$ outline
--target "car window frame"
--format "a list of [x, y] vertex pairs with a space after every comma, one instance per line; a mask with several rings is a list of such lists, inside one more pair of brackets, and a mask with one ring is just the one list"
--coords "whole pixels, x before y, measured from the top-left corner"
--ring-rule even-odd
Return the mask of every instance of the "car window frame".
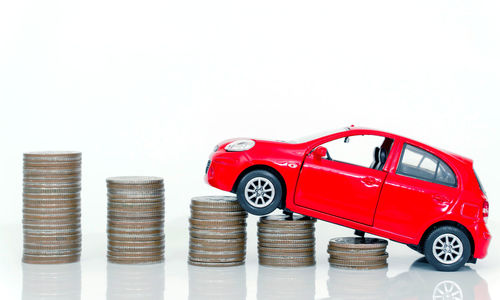
[[[310, 155], [311, 154], [313, 150], [320, 146], [322, 146], [327, 143], [331, 142], [335, 140], [348, 138], [356, 136], [366, 136], [368, 135], [380, 137], [384, 139], [383, 143], [385, 139], [389, 139], [393, 141], [392, 142], [389, 149], [388, 148], [387, 158], [383, 168], [387, 167], [389, 163], [389, 158], [394, 148], [396, 141], [393, 137], [389, 137], [385, 135], [378, 134], [372, 133], [366, 133], [352, 132], [352, 134], [342, 135], [339, 137], [334, 138], [330, 139], [327, 141], [315, 146], [311, 151]], [[339, 163], [345, 164], [349, 165], [377, 171], [385, 172], [389, 172], [383, 169], [375, 169], [361, 165], [356, 164], [348, 162], [332, 159], [330, 160], [325, 157], [320, 158], [323, 160]], [[348, 132], [350, 131], [346, 131], [344, 132]]]
[[[412, 144], [407, 142], [404, 142], [397, 165], [395, 170], [395, 174], [397, 175], [411, 178], [427, 182], [441, 185], [454, 188], [458, 188], [458, 177], [456, 173], [452, 167], [448, 163], [438, 156], [423, 148]], [[435, 173], [434, 171], [434, 176], [432, 180], [425, 178], [404, 173], [401, 172], [400, 169], [406, 148], [409, 145], [416, 148], [429, 154], [437, 159], [437, 163]], [[453, 185], [442, 181], [436, 180], [437, 174], [438, 169], [441, 163], [443, 163], [447, 166], [454, 176], [455, 182]]]

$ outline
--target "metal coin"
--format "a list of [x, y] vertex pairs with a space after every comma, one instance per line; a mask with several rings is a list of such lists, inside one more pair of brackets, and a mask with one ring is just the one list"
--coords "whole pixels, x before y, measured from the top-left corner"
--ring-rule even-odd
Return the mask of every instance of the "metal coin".
[[338, 249], [343, 249], [341, 250], [337, 250], [333, 249], [333, 250], [328, 249], [327, 252], [328, 253], [332, 256], [339, 256], [339, 257], [343, 256], [348, 257], [369, 256], [377, 256], [386, 254], [385, 249], [378, 250], [376, 249], [371, 250], [373, 249], [358, 251], [354, 250], [354, 251], [349, 249], [347, 250], [340, 248]]
[[257, 233], [260, 234], [268, 235], [277, 234], [308, 234], [313, 235], [315, 231], [315, 227], [303, 229], [305, 228], [295, 228], [291, 227], [285, 228], [260, 228], [259, 226]]
[[285, 239], [265, 238], [260, 236], [258, 237], [258, 241], [259, 243], [268, 244], [272, 244], [277, 246], [282, 245], [296, 245], [305, 244], [307, 245], [312, 244], [315, 242], [315, 238], [303, 239], [298, 239], [294, 240], [290, 239]]
[[288, 224], [293, 223], [294, 225], [297, 224], [310, 224], [316, 222], [316, 219], [315, 219], [297, 214], [291, 215], [291, 216], [282, 214], [284, 215], [273, 215], [265, 216], [260, 218], [260, 223], [275, 224]]
[[242, 244], [231, 245], [217, 246], [219, 247], [202, 245], [200, 244], [190, 243], [189, 245], [189, 249], [191, 250], [204, 251], [214, 252], [227, 251], [246, 251], [246, 245]]
[[237, 203], [237, 198], [234, 196], [202, 196], [198, 197], [193, 197], [190, 202], [194, 205], [198, 205], [202, 206], [207, 204], [215, 206], [234, 205]]
[[360, 257], [344, 256], [338, 256], [332, 255], [330, 256], [330, 260], [348, 263], [354, 263], [352, 264], [361, 263], [365, 263], [363, 262], [369, 263], [375, 261], [386, 261], [388, 257], [388, 253], [386, 253], [382, 255], [372, 256], [364, 256]]
[[109, 184], [139, 184], [137, 185], [144, 184], [154, 184], [163, 183], [163, 178], [159, 177], [149, 176], [120, 176], [116, 177], [108, 177], [105, 181]]
[[205, 267], [224, 267], [239, 266], [244, 264], [245, 262], [246, 261], [230, 262], [215, 262], [217, 263], [203, 262], [187, 260], [190, 265]]
[[241, 238], [245, 238], [246, 236], [246, 232], [242, 232], [230, 233], [231, 234], [225, 233], [227, 234], [219, 233], [207, 233], [195, 232], [191, 231], [190, 234], [191, 237], [199, 238], [216, 239], [228, 239]]
[[190, 237], [190, 243], [203, 246], [210, 247], [224, 247], [229, 246], [227, 247], [245, 246], [246, 242], [246, 238], [226, 239], [202, 239], [198, 238]]
[[275, 233], [271, 234], [265, 233], [259, 233], [258, 236], [259, 240], [273, 239], [276, 240], [285, 240], [287, 241], [292, 240], [296, 240], [309, 239], [314, 238], [314, 234], [310, 233], [302, 234], [285, 234]]
[[214, 220], [203, 220], [192, 218], [190, 218], [189, 221], [190, 225], [194, 227], [200, 228], [213, 228], [230, 226], [237, 225], [246, 225], [246, 221], [244, 218], [236, 219]]
[[314, 257], [295, 258], [289, 259], [277, 258], [273, 258], [261, 256], [259, 256], [259, 264], [263, 265], [272, 266], [291, 267], [306, 266], [310, 266], [315, 264], [315, 260]]
[[191, 217], [195, 219], [204, 220], [219, 220], [228, 219], [245, 218], [247, 217], [247, 213], [242, 211], [234, 212], [210, 212], [192, 211], [191, 213]]
[[386, 247], [388, 243], [387, 240], [375, 238], [371, 238], [349, 237], [343, 237], [339, 238], [335, 238], [331, 239], [329, 243], [333, 246], [339, 248], [362, 249], [378, 249]]
[[258, 249], [259, 254], [261, 254], [273, 256], [291, 254], [293, 257], [293, 254], [297, 254], [312, 255], [315, 253], [315, 248], [313, 247], [297, 248], [277, 248], [265, 247], [259, 246]]
[[22, 260], [24, 263], [37, 264], [56, 264], [69, 263], [78, 262], [80, 259], [80, 255], [75, 255], [64, 257], [43, 257], [24, 255]]
[[112, 263], [123, 264], [151, 264], [160, 263], [164, 261], [164, 256], [154, 257], [147, 257], [143, 258], [135, 257], [123, 257], [117, 258], [119, 257], [108, 256], [108, 261]]
[[244, 256], [232, 257], [211, 258], [205, 258], [195, 257], [189, 256], [189, 260], [192, 261], [202, 262], [215, 263], [222, 263], [237, 262], [242, 261], [246, 258]]
[[239, 204], [237, 205], [218, 206], [206, 205], [192, 205], [194, 204], [190, 205], [191, 211], [195, 211], [216, 212], [236, 212], [243, 211], [243, 210]]

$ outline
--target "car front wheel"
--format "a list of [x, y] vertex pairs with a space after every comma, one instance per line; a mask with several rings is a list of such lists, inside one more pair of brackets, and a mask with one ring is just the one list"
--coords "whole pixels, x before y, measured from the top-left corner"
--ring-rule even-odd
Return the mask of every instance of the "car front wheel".
[[425, 242], [424, 251], [427, 261], [438, 270], [443, 271], [455, 271], [462, 267], [468, 260], [471, 254], [471, 246], [468, 238], [463, 231], [458, 228], [450, 226], [443, 226], [432, 231]]
[[280, 204], [282, 196], [282, 187], [280, 182], [276, 176], [270, 172], [263, 170], [256, 170], [250, 172], [243, 177], [239, 183], [237, 189], [237, 195], [240, 205], [248, 212], [255, 215], [265, 215], [274, 211]]

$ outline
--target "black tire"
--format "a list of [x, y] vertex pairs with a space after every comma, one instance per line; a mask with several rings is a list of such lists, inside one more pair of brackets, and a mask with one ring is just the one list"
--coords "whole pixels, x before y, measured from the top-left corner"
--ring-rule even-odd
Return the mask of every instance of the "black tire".
[[[471, 255], [471, 245], [469, 240], [466, 234], [460, 229], [456, 227], [450, 226], [442, 226], [432, 231], [427, 238], [424, 245], [424, 253], [427, 260], [434, 268], [440, 271], [455, 271], [461, 268], [469, 259]], [[459, 239], [462, 245], [462, 252], [461, 256], [457, 255], [457, 261], [451, 260], [451, 253], [450, 256], [450, 263], [444, 263], [439, 259], [443, 260], [443, 258], [439, 258], [434, 255], [433, 250], [433, 246], [436, 239], [441, 239], [445, 237], [442, 235], [450, 235], [451, 239], [453, 236]], [[446, 255], [444, 259], [446, 259]]]
[[421, 254], [424, 254], [424, 252], [422, 248], [420, 247], [418, 246], [420, 245], [415, 245], [407, 244], [408, 247], [413, 250]]
[[[244, 209], [249, 213], [255, 215], [266, 215], [273, 212], [281, 203], [283, 190], [280, 182], [276, 176], [269, 171], [261, 170], [254, 170], [245, 175], [239, 182], [236, 192], [238, 200], [243, 209]], [[261, 179], [262, 185], [266, 184], [268, 188], [271, 184], [274, 191], [272, 194], [272, 200], [270, 192], [266, 192], [269, 197], [265, 197], [266, 204], [260, 203], [262, 204], [256, 203], [252, 204], [252, 200], [248, 200], [245, 190], [247, 186], [250, 182], [254, 183]], [[258, 197], [264, 199], [264, 197]]]

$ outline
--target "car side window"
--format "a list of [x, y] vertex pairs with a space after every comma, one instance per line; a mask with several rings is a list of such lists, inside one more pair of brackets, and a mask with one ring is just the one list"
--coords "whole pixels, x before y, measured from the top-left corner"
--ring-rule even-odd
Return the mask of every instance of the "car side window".
[[420, 148], [405, 143], [396, 173], [399, 174], [427, 181], [441, 184], [455, 187], [457, 182], [455, 174], [446, 163], [434, 155]]
[[[370, 135], [354, 135], [347, 138], [343, 137], [326, 143], [321, 146], [325, 147], [328, 150], [329, 158], [327, 158], [335, 161], [369, 168], [382, 169], [391, 147], [393, 140], [382, 136]], [[374, 163], [374, 150], [377, 148], [383, 148], [384, 154], [383, 162], [381, 164], [378, 157], [377, 158], [378, 163]], [[378, 156], [380, 153], [376, 152]]]

